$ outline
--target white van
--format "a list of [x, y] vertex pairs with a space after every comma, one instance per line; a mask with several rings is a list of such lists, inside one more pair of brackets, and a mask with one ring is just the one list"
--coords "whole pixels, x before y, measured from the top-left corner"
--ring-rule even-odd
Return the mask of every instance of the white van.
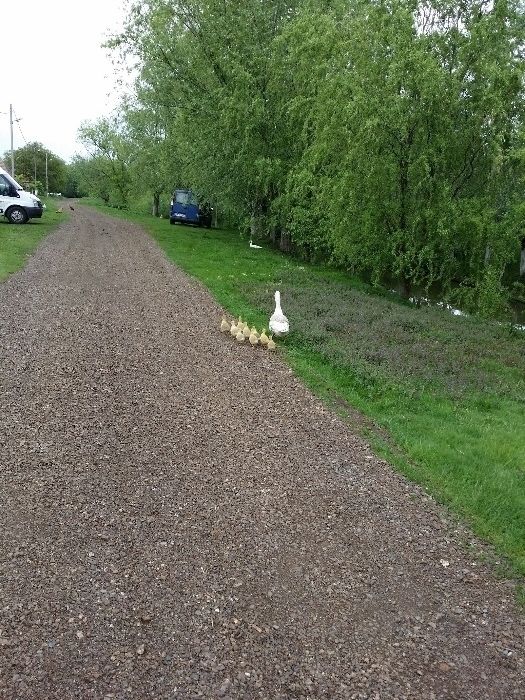
[[41, 201], [34, 195], [26, 191], [4, 170], [0, 167], [0, 214], [6, 217], [10, 223], [24, 224], [31, 218], [42, 218], [43, 206]]

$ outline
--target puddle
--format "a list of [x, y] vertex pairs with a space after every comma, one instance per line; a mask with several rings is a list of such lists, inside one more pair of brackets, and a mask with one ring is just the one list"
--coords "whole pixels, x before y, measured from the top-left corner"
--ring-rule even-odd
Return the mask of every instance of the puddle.
[[[431, 306], [445, 310], [454, 316], [458, 316], [469, 317], [470, 314], [443, 301], [424, 296], [412, 296], [407, 300], [415, 306]], [[509, 321], [512, 322], [514, 329], [521, 331], [525, 331], [525, 304], [518, 302], [510, 304], [512, 317]], [[400, 296], [401, 292], [397, 289], [391, 289], [388, 291]], [[500, 325], [505, 325], [509, 322], [496, 322]]]

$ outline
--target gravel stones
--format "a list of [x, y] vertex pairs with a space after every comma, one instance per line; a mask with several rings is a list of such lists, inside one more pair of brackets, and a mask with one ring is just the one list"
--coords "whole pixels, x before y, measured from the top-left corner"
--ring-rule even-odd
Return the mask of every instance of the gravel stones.
[[445, 514], [425, 493], [399, 476], [305, 389], [278, 357], [224, 340], [218, 328], [222, 312], [202, 287], [168, 262], [153, 241], [135, 226], [77, 206], [70, 220], [44, 241], [25, 269], [0, 286], [0, 407], [2, 422], [0, 437], [0, 698], [8, 700], [144, 698], [305, 698], [507, 700], [524, 697], [524, 624], [514, 606], [511, 584], [498, 580], [459, 543], [471, 538], [466, 530], [452, 526]]

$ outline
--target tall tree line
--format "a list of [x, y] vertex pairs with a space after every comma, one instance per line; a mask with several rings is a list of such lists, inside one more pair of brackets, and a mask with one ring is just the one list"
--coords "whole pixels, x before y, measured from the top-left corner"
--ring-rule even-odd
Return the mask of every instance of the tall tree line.
[[324, 258], [377, 282], [397, 279], [408, 296], [415, 285], [425, 288], [438, 285], [447, 296], [489, 314], [504, 300], [506, 280], [518, 276], [524, 214], [524, 11], [518, 0], [427, 0], [149, 0], [131, 3], [126, 28], [109, 43], [116, 55], [139, 70], [135, 88], [112, 125], [106, 120], [82, 127], [83, 138], [94, 147], [90, 165], [105, 169], [107, 188], [123, 205], [135, 186], [148, 189], [158, 205], [159, 194], [177, 185], [189, 185], [204, 197], [219, 204], [241, 225], [309, 258]]
[[[32, 142], [15, 150], [13, 155], [16, 166], [16, 180], [27, 189], [35, 189], [45, 193], [46, 183], [50, 192], [61, 192], [65, 187], [67, 180], [67, 170], [66, 163], [58, 156], [52, 152], [39, 142]], [[7, 151], [2, 158], [6, 164], [10, 163], [11, 153]]]

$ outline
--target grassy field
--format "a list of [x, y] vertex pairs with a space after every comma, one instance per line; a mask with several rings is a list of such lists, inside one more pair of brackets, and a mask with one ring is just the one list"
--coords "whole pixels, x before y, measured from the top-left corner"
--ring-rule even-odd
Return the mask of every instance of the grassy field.
[[291, 321], [292, 332], [279, 348], [299, 376], [369, 439], [376, 450], [471, 525], [474, 531], [494, 545], [508, 571], [518, 576], [525, 575], [525, 334], [504, 326], [452, 315], [437, 308], [407, 306], [393, 295], [383, 294], [331, 268], [304, 264], [269, 249], [253, 250], [239, 233], [172, 226], [165, 220], [100, 208], [108, 213], [136, 221], [148, 230], [172, 261], [203, 282], [224, 308], [262, 327], [273, 310], [275, 289], [281, 290], [283, 309]]
[[57, 200], [43, 198], [42, 201], [46, 204], [46, 208], [41, 219], [33, 219], [26, 225], [13, 225], [8, 223], [4, 216], [0, 216], [0, 281], [20, 269], [42, 239], [59, 223], [65, 219], [66, 214], [56, 214]]

